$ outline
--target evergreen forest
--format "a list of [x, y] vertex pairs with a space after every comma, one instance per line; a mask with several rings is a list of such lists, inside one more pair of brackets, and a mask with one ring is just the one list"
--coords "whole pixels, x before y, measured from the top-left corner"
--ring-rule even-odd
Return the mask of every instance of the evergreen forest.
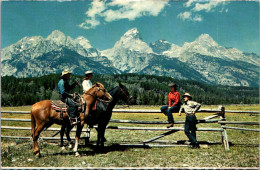
[[[242, 87], [232, 86], [210, 85], [205, 84], [191, 80], [179, 80], [168, 77], [148, 75], [131, 74], [109, 75], [94, 75], [91, 81], [94, 83], [96, 81], [102, 83], [108, 91], [114, 87], [117, 86], [119, 81], [126, 86], [133, 99], [135, 105], [167, 105], [168, 95], [170, 89], [168, 86], [169, 83], [175, 83], [179, 85], [177, 91], [182, 95], [186, 92], [190, 93], [193, 97], [194, 100], [204, 105], [229, 104], [255, 104], [259, 103], [259, 91], [258, 87]], [[60, 78], [60, 74], [45, 75], [47, 76], [24, 78], [18, 78], [11, 76], [1, 77], [1, 106], [14, 106], [31, 105], [39, 101], [48, 99], [55, 100], [59, 100], [59, 95], [57, 91], [57, 84]], [[71, 75], [70, 82], [79, 81], [79, 85], [83, 80], [83, 76]], [[77, 92], [82, 94], [82, 87], [78, 86], [70, 93]]]

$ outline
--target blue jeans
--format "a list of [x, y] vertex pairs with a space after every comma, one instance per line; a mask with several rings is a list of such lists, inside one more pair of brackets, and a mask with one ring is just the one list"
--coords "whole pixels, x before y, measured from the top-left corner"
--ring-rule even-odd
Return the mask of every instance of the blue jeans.
[[174, 119], [172, 113], [174, 112], [178, 112], [180, 108], [180, 106], [178, 105], [174, 105], [176, 106], [170, 107], [168, 110], [168, 106], [163, 106], [159, 109], [161, 109], [161, 113], [162, 111], [168, 118], [168, 122], [170, 123], [174, 123]]
[[196, 125], [198, 121], [197, 120], [196, 116], [194, 115], [189, 115], [191, 116], [186, 116], [185, 125], [185, 129], [184, 131], [186, 135], [189, 139], [189, 140], [193, 146], [196, 142], [197, 144], [196, 135]]
[[67, 97], [65, 100], [65, 103], [69, 106], [68, 109], [68, 113], [70, 117], [74, 118], [79, 115], [78, 110], [78, 108], [75, 102], [73, 102], [71, 98]]

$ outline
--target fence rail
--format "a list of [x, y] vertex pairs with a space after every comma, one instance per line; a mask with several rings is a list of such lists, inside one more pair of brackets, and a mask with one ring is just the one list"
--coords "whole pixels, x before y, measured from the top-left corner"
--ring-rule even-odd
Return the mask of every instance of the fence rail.
[[[140, 124], [168, 124], [168, 122], [166, 121], [145, 121], [129, 120], [123, 120], [115, 119], [111, 119], [110, 122], [113, 123], [123, 123]], [[31, 122], [31, 119], [24, 119], [8, 118], [1, 118], [2, 121], [14, 121], [27, 122]], [[208, 120], [201, 119], [197, 121], [199, 122], [197, 123], [216, 123], [220, 120], [218, 119], [216, 119]], [[176, 121], [175, 124], [183, 124], [186, 122], [184, 121]]]
[[[185, 129], [181, 127], [163, 128], [165, 127], [133, 127], [115, 126], [108, 126], [107, 129], [111, 129], [126, 130], [143, 130], [148, 131], [146, 130], [153, 131], [167, 131], [171, 130], [182, 131]], [[1, 126], [1, 129], [5, 129], [22, 130], [31, 130], [31, 127], [24, 127], [6, 126]], [[221, 128], [197, 128], [197, 131], [223, 131], [223, 129]], [[61, 129], [59, 128], [49, 128], [44, 131], [58, 131]], [[73, 132], [77, 131], [74, 129], [72, 129]], [[88, 130], [84, 129], [86, 133], [86, 131]]]
[[[161, 111], [159, 110], [145, 110], [129, 109], [115, 109], [114, 108], [113, 113], [161, 113]], [[244, 110], [246, 111], [229, 110], [225, 110], [226, 113], [244, 113], [259, 114], [260, 112], [258, 111], [248, 111]], [[30, 111], [1, 111], [1, 113], [6, 113], [23, 114], [30, 114]], [[221, 110], [217, 109], [201, 109], [196, 112], [218, 112]]]
[[[226, 124], [255, 125], [259, 125], [259, 122], [231, 121], [226, 121], [225, 114], [226, 112], [237, 113], [253, 113], [259, 114], [259, 111], [235, 111], [227, 110], [223, 107], [219, 107], [218, 109], [202, 109], [198, 112], [215, 112], [215, 114], [206, 117], [202, 119], [198, 120], [198, 123], [217, 123], [222, 126], [219, 128], [197, 128], [197, 131], [204, 131], [221, 132], [222, 142], [226, 150], [229, 150], [229, 145], [227, 133], [226, 129], [237, 130], [253, 131], [258, 132], [260, 131], [259, 129], [252, 129], [235, 127], [231, 127], [225, 126]], [[107, 129], [126, 130], [132, 130], [155, 131], [167, 131], [160, 135], [144, 141], [140, 144], [130, 144], [136, 146], [148, 146], [147, 143], [152, 142], [156, 140], [176, 132], [178, 131], [182, 131], [185, 129], [182, 127], [174, 127], [170, 128], [162, 127], [136, 127], [114, 126], [108, 126]], [[127, 120], [123, 120], [111, 119], [110, 122], [113, 123], [121, 123], [144, 124], [167, 124], [167, 121], [147, 121]], [[147, 110], [125, 109], [114, 109], [113, 112], [118, 113], [162, 113], [157, 110]], [[53, 137], [41, 137], [40, 139], [49, 140], [58, 140], [61, 138], [55, 137], [58, 133], [59, 135], [60, 128], [49, 128], [45, 131], [56, 131]], [[31, 127], [23, 127], [5, 126], [1, 126], [1, 129], [20, 130], [31, 130]], [[5, 118], [1, 118], [1, 121], [12, 121], [27, 122], [31, 122], [31, 119], [27, 119]], [[30, 114], [30, 111], [2, 111], [2, 113], [21, 114]], [[1, 136], [1, 138], [6, 138], [27, 139], [31, 139], [31, 137], [13, 136]], [[90, 128], [85, 128], [81, 131], [87, 133], [86, 137], [81, 137], [86, 140], [85, 142], [89, 139], [90, 135]], [[184, 121], [178, 121], [174, 124], [184, 124]], [[220, 119], [213, 119], [217, 117], [220, 117]], [[77, 130], [73, 129], [71, 130], [74, 132]], [[164, 148], [171, 145], [165, 145]], [[98, 128], [95, 125], [94, 128]], [[163, 145], [157, 145], [160, 147]], [[181, 146], [179, 145], [173, 145], [176, 146]]]

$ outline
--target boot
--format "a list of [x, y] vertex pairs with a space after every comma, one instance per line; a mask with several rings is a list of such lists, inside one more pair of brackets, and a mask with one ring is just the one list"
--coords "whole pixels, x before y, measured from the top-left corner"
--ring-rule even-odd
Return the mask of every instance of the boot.
[[189, 148], [191, 149], [195, 149], [200, 148], [199, 143], [197, 141], [196, 143], [190, 144]]
[[168, 128], [175, 126], [174, 125], [174, 123], [170, 123], [167, 127]]

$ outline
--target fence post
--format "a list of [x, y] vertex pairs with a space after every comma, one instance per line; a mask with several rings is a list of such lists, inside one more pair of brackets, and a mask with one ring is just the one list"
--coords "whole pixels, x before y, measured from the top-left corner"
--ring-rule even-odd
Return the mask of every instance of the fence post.
[[[224, 145], [225, 150], [230, 150], [229, 147], [228, 137], [227, 134], [226, 129], [222, 126], [225, 126], [225, 123], [221, 123], [221, 127], [223, 130], [221, 133], [222, 144]], [[219, 112], [220, 118], [223, 122], [224, 121], [226, 120], [225, 115], [225, 107], [221, 106], [219, 107], [220, 109], [220, 114]]]

